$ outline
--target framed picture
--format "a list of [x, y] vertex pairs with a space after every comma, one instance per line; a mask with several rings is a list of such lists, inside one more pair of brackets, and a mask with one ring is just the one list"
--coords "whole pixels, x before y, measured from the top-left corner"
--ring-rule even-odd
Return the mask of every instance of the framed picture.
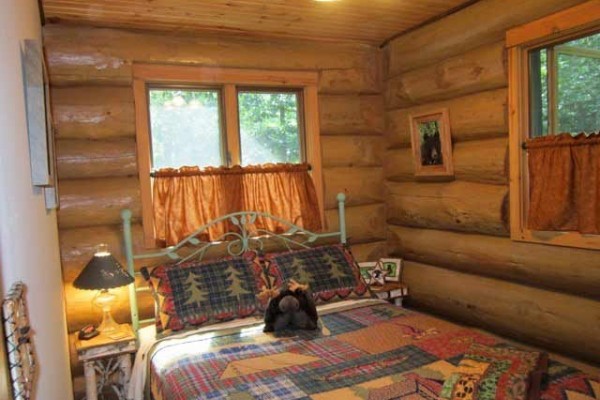
[[371, 273], [377, 266], [378, 262], [360, 262], [359, 265], [360, 273], [363, 278], [367, 284], [371, 284]]
[[433, 176], [441, 176], [452, 177], [454, 173], [452, 153], [450, 127], [448, 110], [444, 108], [427, 113], [410, 116], [411, 136], [411, 141], [414, 159], [415, 171], [415, 176], [420, 176], [424, 177]]
[[55, 166], [55, 157], [54, 138], [52, 128], [51, 106], [49, 96], [49, 83], [42, 45], [41, 41], [37, 40], [26, 39], [23, 43], [21, 53], [25, 90], [27, 123], [29, 142], [32, 184], [43, 189], [47, 209], [53, 209], [58, 208], [58, 199]]
[[401, 281], [402, 265], [402, 259], [388, 258], [383, 258], [379, 260], [382, 270], [386, 272], [385, 281], [399, 282]]

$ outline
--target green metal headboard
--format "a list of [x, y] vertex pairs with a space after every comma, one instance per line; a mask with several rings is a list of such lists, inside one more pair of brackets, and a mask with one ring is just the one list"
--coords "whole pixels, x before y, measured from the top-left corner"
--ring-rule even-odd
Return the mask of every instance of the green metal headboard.
[[[289, 249], [296, 248], [308, 248], [319, 239], [334, 238], [339, 237], [339, 242], [346, 245], [345, 201], [346, 195], [340, 192], [337, 196], [339, 219], [339, 232], [317, 233], [305, 230], [293, 223], [267, 213], [255, 211], [245, 211], [229, 214], [218, 218], [202, 226], [177, 244], [159, 251], [134, 254], [131, 227], [132, 212], [128, 209], [122, 210], [121, 214], [123, 225], [125, 252], [128, 272], [133, 276], [137, 276], [141, 274], [135, 271], [135, 260], [160, 258], [164, 257], [178, 264], [189, 260], [202, 260], [205, 255], [210, 248], [227, 243], [225, 249], [230, 256], [237, 256], [248, 250], [263, 250], [266, 241], [278, 241]], [[154, 318], [140, 321], [137, 300], [137, 293], [150, 290], [147, 286], [137, 287], [135, 282], [129, 286], [131, 314], [133, 331], [137, 333], [140, 324], [153, 322]], [[197, 236], [212, 226], [224, 222], [230, 222], [238, 231], [227, 232], [210, 242], [200, 240]], [[284, 233], [276, 233], [261, 229], [247, 230], [248, 226], [253, 224], [258, 217], [270, 219], [288, 228]]]

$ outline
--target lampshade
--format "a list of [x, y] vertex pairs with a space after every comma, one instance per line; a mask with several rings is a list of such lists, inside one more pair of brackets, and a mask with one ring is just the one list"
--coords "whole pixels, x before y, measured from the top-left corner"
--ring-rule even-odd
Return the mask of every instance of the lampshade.
[[122, 268], [121, 264], [107, 251], [106, 245], [100, 245], [98, 250], [87, 264], [73, 283], [74, 287], [79, 289], [98, 290], [114, 288], [124, 286], [133, 282], [134, 278]]

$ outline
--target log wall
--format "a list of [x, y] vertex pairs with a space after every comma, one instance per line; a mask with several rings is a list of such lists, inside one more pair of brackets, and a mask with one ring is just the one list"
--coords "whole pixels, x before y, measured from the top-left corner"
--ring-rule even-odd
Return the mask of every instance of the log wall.
[[[582, 2], [545, 0], [524, 2], [516, 0], [483, 0], [459, 12], [400, 37], [387, 45], [384, 76], [386, 123], [384, 172], [387, 189], [388, 242], [390, 254], [407, 259], [405, 277], [411, 292], [409, 304], [436, 313], [595, 362], [600, 361], [600, 252], [513, 242], [509, 238], [508, 203], [508, 179], [507, 72], [504, 36], [507, 29]], [[452, 134], [455, 180], [443, 182], [428, 182], [415, 179], [410, 139], [409, 116], [441, 107], [448, 107]], [[472, 23], [484, 20], [486, 24]]]
[[[71, 333], [89, 323], [97, 323], [101, 317], [100, 311], [92, 308], [89, 293], [72, 288], [72, 282], [92, 255], [97, 244], [107, 242], [116, 258], [124, 262], [119, 212], [125, 207], [133, 210], [133, 239], [137, 250], [142, 250], [141, 210], [135, 137], [135, 121], [131, 69], [133, 62], [176, 63], [226, 67], [299, 70], [315, 70], [319, 72], [319, 103], [326, 216], [328, 225], [334, 229], [338, 225], [335, 194], [343, 190], [347, 195], [348, 232], [356, 257], [363, 260], [377, 258], [386, 254], [383, 159], [385, 126], [381, 73], [381, 51], [373, 46], [288, 40], [265, 41], [217, 36], [176, 36], [120, 30], [48, 25], [44, 29], [57, 143], [57, 160], [61, 208], [58, 214], [68, 326]], [[114, 316], [124, 323], [129, 317], [127, 292], [121, 289], [119, 302], [114, 308]], [[144, 314], [153, 312], [150, 298], [141, 298], [140, 307]]]

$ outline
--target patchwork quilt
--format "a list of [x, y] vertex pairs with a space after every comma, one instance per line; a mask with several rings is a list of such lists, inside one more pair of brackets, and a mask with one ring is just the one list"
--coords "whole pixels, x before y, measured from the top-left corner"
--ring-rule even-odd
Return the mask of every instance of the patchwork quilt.
[[[343, 309], [321, 316], [322, 329], [317, 331], [290, 331], [275, 335], [262, 333], [262, 325], [235, 330], [190, 335], [184, 340], [167, 339], [149, 354], [147, 393], [146, 397], [158, 400], [222, 399], [244, 400], [255, 399], [341, 399], [345, 400], [362, 399], [382, 400], [395, 399], [440, 399], [445, 380], [457, 371], [464, 354], [475, 344], [500, 348], [508, 346], [496, 338], [446, 321], [382, 303]], [[593, 377], [551, 359], [542, 389], [541, 400], [561, 399], [574, 400], [600, 399], [600, 377]]]

